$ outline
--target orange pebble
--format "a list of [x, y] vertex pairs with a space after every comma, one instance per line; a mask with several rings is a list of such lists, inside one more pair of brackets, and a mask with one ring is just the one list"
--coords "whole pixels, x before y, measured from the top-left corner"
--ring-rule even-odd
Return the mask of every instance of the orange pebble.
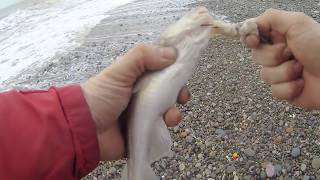
[[234, 152], [236, 153], [233, 153], [231, 159], [233, 160], [237, 160], [239, 157], [238, 153]]

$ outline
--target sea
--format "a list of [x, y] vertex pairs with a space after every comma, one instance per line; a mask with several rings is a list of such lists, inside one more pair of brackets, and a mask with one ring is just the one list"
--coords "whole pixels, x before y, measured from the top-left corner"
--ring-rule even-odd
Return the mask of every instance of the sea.
[[103, 19], [108, 17], [108, 11], [122, 5], [133, 2], [135, 0], [0, 0], [0, 83], [14, 76], [26, 68], [32, 68], [33, 65], [49, 61], [57, 54], [69, 51], [79, 46], [84, 38], [93, 27], [98, 24]]

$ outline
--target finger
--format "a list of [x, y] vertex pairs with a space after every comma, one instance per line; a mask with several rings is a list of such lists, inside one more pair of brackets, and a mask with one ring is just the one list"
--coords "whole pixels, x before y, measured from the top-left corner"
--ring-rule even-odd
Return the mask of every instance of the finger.
[[168, 66], [169, 65], [173, 63], [177, 56], [177, 53], [175, 49], [171, 47], [157, 47], [157, 46], [141, 44], [130, 50], [124, 58], [128, 59], [128, 63], [134, 67], [140, 68], [140, 72], [141, 74], [146, 71], [149, 70], [158, 70]]
[[257, 18], [257, 23], [259, 28], [259, 32], [263, 35], [269, 37], [270, 37], [270, 34], [271, 30], [274, 30], [284, 35], [284, 36], [289, 35], [290, 37], [290, 33], [292, 33], [288, 31], [294, 26], [298, 27], [303, 25], [310, 21], [310, 18], [304, 14], [299, 12], [292, 12], [280, 10], [272, 9], [268, 9], [270, 10], [265, 11], [262, 15]]
[[185, 104], [189, 101], [191, 96], [189, 90], [188, 91], [187, 87], [184, 87], [180, 90], [177, 101], [179, 104]]
[[294, 60], [290, 60], [292, 61], [287, 61], [283, 63], [278, 66], [272, 67], [266, 67], [262, 68], [261, 73], [261, 79], [268, 83], [275, 84], [279, 83], [288, 82], [296, 79], [300, 77], [301, 77], [303, 68], [301, 64], [298, 61]]
[[258, 27], [259, 33], [260, 36], [266, 38], [270, 38], [271, 29], [270, 25], [267, 24], [266, 21], [265, 21], [260, 17], [262, 16], [265, 14], [262, 14], [262, 15], [258, 17], [257, 16], [256, 22]]
[[260, 40], [258, 36], [256, 35], [250, 34], [252, 35], [248, 35], [245, 39], [244, 41], [247, 47], [250, 48], [258, 48], [260, 43]]
[[275, 30], [271, 30], [270, 34], [272, 43], [275, 44], [282, 43], [286, 43], [286, 40], [284, 35]]
[[286, 47], [286, 44], [280, 43], [282, 44], [276, 44], [272, 45], [266, 44], [261, 45], [258, 49], [253, 49], [252, 52], [252, 59], [253, 59], [255, 63], [265, 66], [275, 66], [280, 64], [284, 61], [288, 59], [287, 54], [283, 54]]
[[180, 111], [177, 107], [172, 107], [165, 113], [164, 118], [164, 120], [167, 126], [169, 127], [173, 127], [179, 124], [182, 119], [182, 115]]
[[[132, 49], [126, 54], [116, 61], [104, 71], [104, 74], [110, 78], [114, 78], [115, 82], [124, 82], [129, 85], [133, 85], [136, 81], [143, 73], [147, 71], [158, 70], [162, 69], [174, 63], [177, 56], [177, 53], [175, 49], [171, 47], [161, 47], [150, 45], [144, 45], [142, 44], [137, 46]], [[117, 72], [116, 77], [113, 72]]]
[[[268, 34], [267, 36], [262, 34], [262, 37], [256, 36], [258, 35], [252, 35], [254, 34], [248, 35], [245, 39], [245, 43], [247, 47], [252, 48], [258, 48], [260, 43], [271, 43], [271, 44], [284, 43], [286, 42], [285, 36], [278, 32], [274, 30], [271, 30], [273, 31], [266, 33]], [[270, 41], [265, 39], [271, 39], [271, 42]], [[260, 38], [261, 38], [263, 39], [261, 40]], [[266, 34], [265, 32], [264, 34]]]
[[99, 158], [106, 161], [117, 160], [123, 158], [125, 154], [125, 144], [123, 136], [121, 133], [120, 128], [119, 126], [113, 126], [109, 128], [108, 129], [108, 130], [101, 133], [99, 133], [98, 138], [100, 152], [104, 152], [106, 153], [100, 154], [101, 157]]
[[304, 85], [304, 80], [302, 79], [298, 79], [298, 80], [277, 84], [273, 84], [271, 87], [272, 92], [272, 96], [281, 99], [291, 101], [300, 95], [303, 89]]

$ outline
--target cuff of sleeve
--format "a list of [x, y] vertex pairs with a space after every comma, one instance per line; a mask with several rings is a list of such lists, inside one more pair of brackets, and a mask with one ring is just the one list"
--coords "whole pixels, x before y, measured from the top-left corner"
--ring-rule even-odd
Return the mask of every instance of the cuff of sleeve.
[[86, 102], [81, 88], [79, 85], [73, 85], [60, 88], [55, 88], [58, 93], [66, 119], [70, 127], [73, 138], [76, 155], [76, 171], [77, 176], [83, 177], [89, 173], [96, 168], [100, 158], [100, 155], [98, 143], [95, 124], [90, 112], [89, 107]]

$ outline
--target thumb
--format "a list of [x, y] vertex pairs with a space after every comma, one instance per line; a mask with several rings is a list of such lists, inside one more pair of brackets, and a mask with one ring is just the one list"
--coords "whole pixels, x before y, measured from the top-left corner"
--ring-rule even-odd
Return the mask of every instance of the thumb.
[[119, 58], [108, 68], [102, 73], [106, 75], [110, 78], [114, 78], [115, 82], [120, 82], [124, 83], [129, 86], [133, 85], [140, 76], [144, 73], [148, 71], [160, 70], [174, 63], [177, 56], [177, 52], [174, 48], [170, 47], [160, 47], [152, 45], [147, 45], [141, 44], [128, 51], [128, 53], [123, 56]]
[[306, 28], [304, 26], [308, 24], [313, 21], [313, 19], [301, 12], [293, 12], [281, 10], [273, 9], [267, 9], [262, 15], [257, 18], [257, 23], [259, 28], [259, 32], [266, 37], [270, 37], [271, 35], [269, 34], [273, 31], [276, 31], [283, 35], [287, 36], [288, 39], [289, 37], [301, 33], [301, 31]]

